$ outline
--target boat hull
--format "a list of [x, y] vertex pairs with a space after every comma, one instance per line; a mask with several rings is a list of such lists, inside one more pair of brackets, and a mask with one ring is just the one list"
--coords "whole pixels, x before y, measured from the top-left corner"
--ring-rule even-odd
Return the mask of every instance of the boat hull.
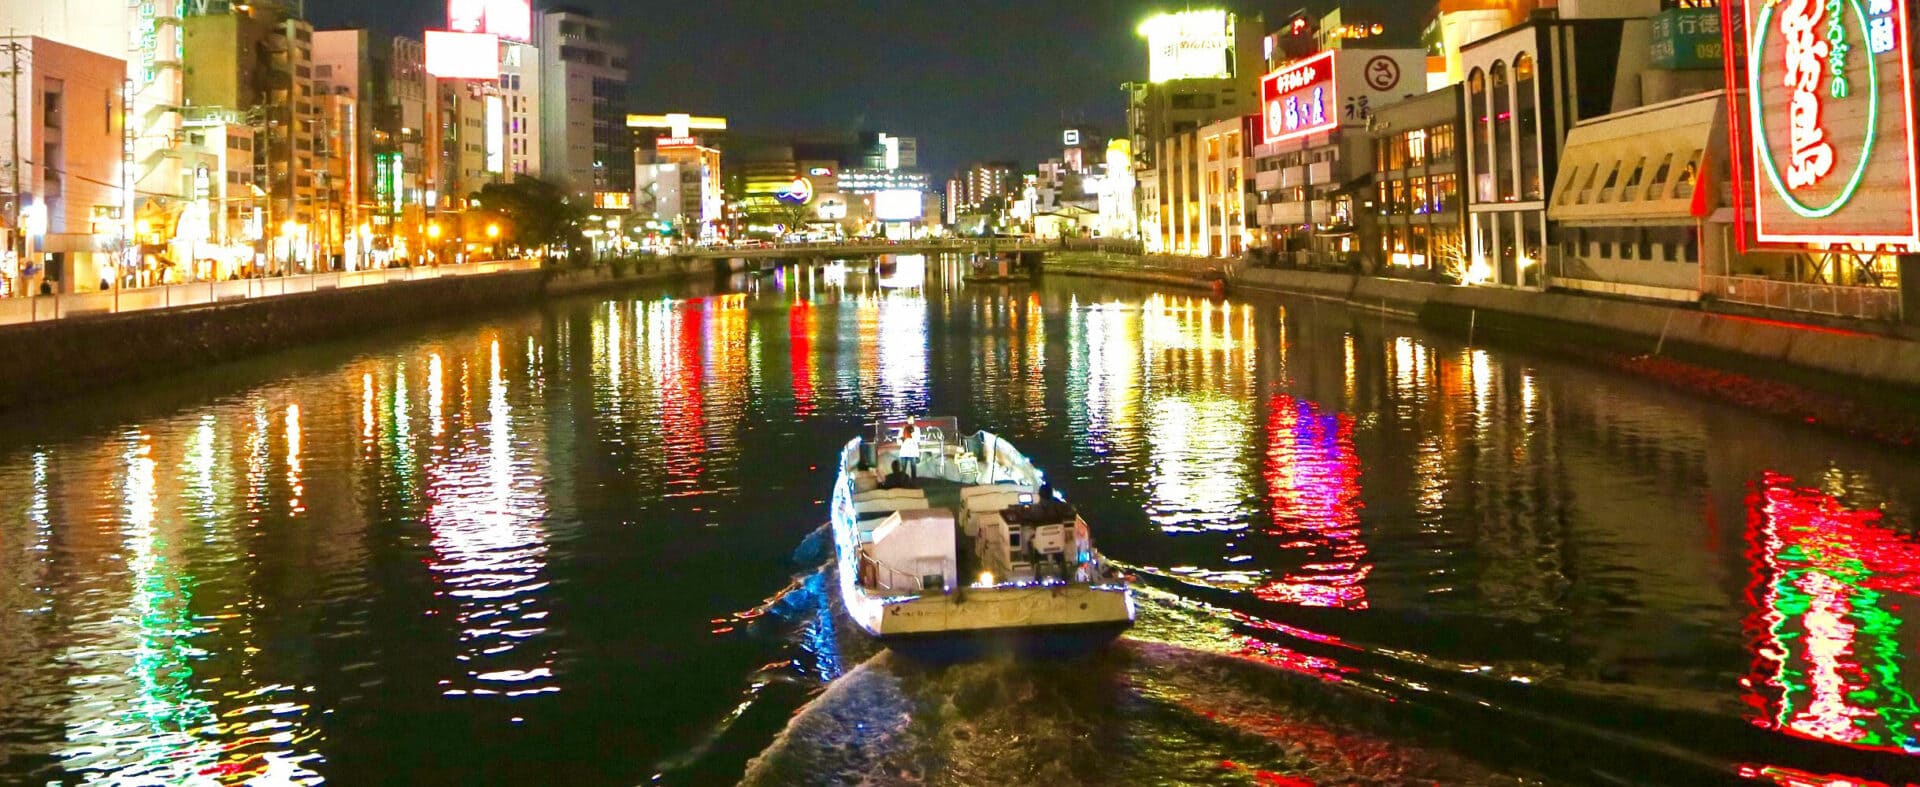
[[859, 627], [884, 646], [914, 658], [943, 661], [975, 659], [1003, 655], [1031, 657], [1073, 657], [1103, 648], [1133, 624], [1134, 612], [1130, 591], [1123, 586], [1079, 586], [972, 589], [950, 595], [934, 595], [885, 603], [854, 590], [848, 608]]
[[1003, 657], [1030, 659], [1072, 659], [1084, 657], [1103, 650], [1130, 627], [1131, 621], [1120, 621], [1030, 628], [918, 633], [876, 636], [876, 641], [890, 650], [917, 661], [944, 663], [982, 660]]

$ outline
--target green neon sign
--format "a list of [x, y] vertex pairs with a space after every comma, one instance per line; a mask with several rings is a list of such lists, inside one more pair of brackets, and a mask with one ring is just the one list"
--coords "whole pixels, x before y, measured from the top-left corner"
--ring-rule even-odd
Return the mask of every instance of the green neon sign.
[[[1802, 217], [1816, 220], [1832, 216], [1849, 202], [1862, 184], [1876, 142], [1881, 93], [1878, 82], [1876, 58], [1866, 57], [1869, 107], [1866, 130], [1858, 162], [1849, 180], [1839, 195], [1826, 205], [1816, 208], [1799, 201], [1784, 184], [1771, 154], [1761, 102], [1761, 74], [1767, 33], [1770, 29], [1776, 4], [1768, 1], [1763, 7], [1756, 28], [1759, 32], [1750, 49], [1748, 69], [1749, 89], [1754, 108], [1754, 132], [1757, 156], [1770, 184], [1790, 209]], [[1863, 39], [1867, 36], [1865, 11], [1858, 0], [1847, 0], [1847, 6], [1851, 8], [1860, 26]]]

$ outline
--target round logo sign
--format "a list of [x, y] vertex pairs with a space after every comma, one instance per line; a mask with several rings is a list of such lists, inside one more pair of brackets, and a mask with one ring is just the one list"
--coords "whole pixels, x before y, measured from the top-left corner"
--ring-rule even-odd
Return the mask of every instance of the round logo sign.
[[[1817, 0], [1792, 0], [1763, 6], [1754, 25], [1755, 34], [1749, 49], [1749, 88], [1752, 99], [1755, 152], [1766, 181], [1791, 211], [1807, 219], [1823, 219], [1836, 213], [1856, 195], [1869, 173], [1882, 108], [1879, 69], [1872, 50], [1864, 57], [1846, 58], [1848, 38], [1870, 42], [1872, 33], [1868, 15], [1858, 0], [1834, 0], [1823, 7]], [[1776, 26], [1783, 43], [1776, 48], [1767, 46]], [[1783, 64], [1782, 72], [1770, 71], [1770, 57]], [[1775, 74], [1779, 84], [1762, 81], [1762, 73]], [[1842, 141], [1857, 137], [1857, 147], [1849, 148]], [[1858, 133], [1844, 126], [1859, 126], [1864, 133]]]
[[1376, 91], [1385, 91], [1390, 90], [1397, 86], [1401, 78], [1401, 70], [1399, 64], [1389, 57], [1384, 55], [1379, 55], [1370, 59], [1364, 67], [1364, 78], [1368, 85]]
[[801, 206], [808, 204], [813, 200], [815, 194], [813, 185], [809, 179], [803, 178], [797, 178], [784, 188], [773, 195], [779, 201], [790, 205]]

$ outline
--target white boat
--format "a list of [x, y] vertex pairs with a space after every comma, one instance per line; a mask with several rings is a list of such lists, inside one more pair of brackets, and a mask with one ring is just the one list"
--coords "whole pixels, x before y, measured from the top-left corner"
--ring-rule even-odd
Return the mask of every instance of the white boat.
[[[1104, 646], [1132, 624], [1136, 610], [1126, 579], [1094, 549], [1086, 521], [1046, 485], [1043, 474], [1009, 442], [985, 431], [962, 437], [956, 419], [945, 417], [876, 423], [869, 438], [855, 438], [842, 449], [830, 510], [838, 560], [838, 587], [846, 610], [859, 627], [891, 649], [933, 659], [970, 658], [1000, 652], [1028, 655], [1075, 655]], [[900, 452], [900, 434], [910, 423], [917, 431], [918, 481], [898, 486], [886, 483]]]

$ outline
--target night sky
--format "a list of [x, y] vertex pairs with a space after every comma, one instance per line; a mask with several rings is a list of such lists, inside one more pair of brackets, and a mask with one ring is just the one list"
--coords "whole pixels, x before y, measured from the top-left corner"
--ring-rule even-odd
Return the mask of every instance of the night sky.
[[[1125, 119], [1121, 83], [1146, 76], [1146, 53], [1133, 28], [1155, 10], [1179, 10], [1189, 4], [1148, 0], [847, 0], [680, 0], [669, 2], [574, 0], [567, 4], [589, 8], [624, 31], [631, 54], [631, 111], [723, 114], [740, 133], [880, 130], [920, 139], [921, 166], [939, 176], [976, 160], [1013, 159], [1028, 165], [1059, 153], [1060, 130], [1076, 124], [1118, 133]], [[443, 0], [307, 0], [307, 14], [318, 28], [363, 26], [408, 36], [446, 23]], [[1307, 4], [1298, 1], [1225, 3], [1244, 15], [1263, 11], [1271, 22]], [[1373, 0], [1355, 5], [1402, 5], [1394, 0]]]

